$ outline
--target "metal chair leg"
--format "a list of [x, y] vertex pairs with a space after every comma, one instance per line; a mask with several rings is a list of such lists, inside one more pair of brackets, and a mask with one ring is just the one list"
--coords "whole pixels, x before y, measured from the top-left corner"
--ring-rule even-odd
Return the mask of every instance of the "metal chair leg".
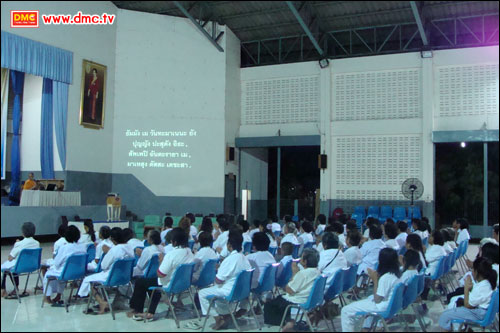
[[[71, 287], [69, 296], [67, 301], [65, 305], [66, 311], [68, 314], [69, 310], [69, 306], [73, 292], [74, 288], [73, 283], [71, 283]], [[64, 289], [66, 289], [67, 283], [66, 281]]]
[[50, 277], [47, 277], [47, 287], [46, 285], [44, 292], [43, 290], [43, 295], [41, 307], [42, 308], [44, 307], [45, 299], [47, 295], [48, 284], [50, 280]]
[[39, 268], [38, 273], [38, 275], [36, 283], [34, 290], [34, 295], [36, 295], [37, 290], [38, 286], [38, 282], [41, 281], [40, 270]]
[[173, 301], [174, 294], [172, 294], [169, 298], [167, 295], [167, 303], [172, 312], [174, 319], [176, 323], [177, 328], [180, 328], [180, 324], [177, 317], [175, 313], [175, 310], [172, 304], [172, 299]]
[[424, 322], [422, 322], [422, 319], [418, 312], [419, 311], [415, 308], [415, 304], [411, 304], [413, 310], [415, 314], [419, 324], [423, 332], [426, 332], [426, 327]]
[[101, 289], [105, 296], [107, 302], [109, 306], [111, 314], [112, 314], [113, 320], [115, 320], [115, 315], [112, 307], [112, 303], [110, 301], [109, 296], [105, 287], [103, 286], [102, 285]]
[[[9, 271], [9, 275], [14, 286], [14, 288], [19, 304], [21, 304], [21, 301], [19, 293], [18, 286], [16, 285], [14, 277], [12, 273], [10, 272]], [[18, 280], [20, 277], [20, 275], [18, 275]]]
[[388, 332], [389, 332], [388, 326], [387, 323], [384, 318], [381, 318], [384, 328], [385, 331]]
[[88, 313], [89, 311], [90, 306], [92, 299], [94, 291], [94, 287], [92, 283], [90, 285], [90, 293], [87, 305], [87, 308], [85, 313]]
[[211, 299], [209, 304], [209, 308], [208, 308], [207, 312], [201, 332], [204, 332], [205, 330], [206, 324], [209, 317], [210, 312], [213, 302], [214, 304], [214, 299]]
[[306, 322], [307, 322], [311, 331], [311, 332], [315, 332], [314, 327], [313, 329], [312, 323], [311, 323], [309, 318], [307, 314], [309, 313], [306, 313], [305, 318], [306, 318]]
[[[259, 327], [259, 330], [262, 330], [262, 328], [258, 319], [257, 318], [255, 313], [253, 309], [253, 306], [250, 306], [250, 311], [251, 311], [254, 318], [256, 322], [258, 327]], [[263, 309], [262, 310], [263, 312]]]
[[23, 293], [23, 295], [26, 291], [29, 279], [31, 273], [28, 273], [27, 275], [27, 279], [25, 285], [25, 287]]
[[[230, 311], [230, 314], [233, 322], [235, 326], [237, 331], [240, 332], [241, 332], [240, 328], [235, 317], [234, 316], [234, 312], [236, 311], [237, 307], [237, 305], [240, 303], [238, 302], [237, 301], [235, 308], [235, 310], [234, 311]], [[228, 306], [229, 308], [229, 303]]]
[[290, 305], [289, 304], [286, 308], [284, 313], [282, 319], [279, 329], [280, 332], [283, 326], [283, 322], [285, 321], [286, 315], [288, 312], [292, 307], [296, 307], [297, 306]]
[[200, 314], [195, 304], [193, 295], [190, 288], [189, 290], [188, 288], [189, 295], [192, 302], [193, 307], [199, 320], [201, 320]]

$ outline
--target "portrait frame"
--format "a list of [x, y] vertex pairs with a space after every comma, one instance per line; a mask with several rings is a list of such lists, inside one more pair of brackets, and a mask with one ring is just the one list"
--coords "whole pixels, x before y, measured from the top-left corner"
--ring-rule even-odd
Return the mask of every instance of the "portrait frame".
[[[105, 104], [107, 76], [107, 66], [83, 59], [82, 64], [81, 95], [80, 109], [79, 124], [86, 128], [96, 129], [100, 129], [104, 128]], [[94, 72], [96, 72], [97, 79], [94, 79]]]

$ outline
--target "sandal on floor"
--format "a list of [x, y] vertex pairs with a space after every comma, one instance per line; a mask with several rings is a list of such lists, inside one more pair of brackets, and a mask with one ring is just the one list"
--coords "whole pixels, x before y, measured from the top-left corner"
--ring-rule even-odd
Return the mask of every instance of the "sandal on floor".
[[138, 314], [134, 314], [132, 317], [133, 320], [139, 321], [143, 321], [144, 319], [144, 317]]
[[83, 310], [83, 313], [86, 314], [90, 314], [94, 315], [95, 313], [95, 311], [91, 308]]
[[198, 321], [192, 321], [185, 323], [183, 326], [183, 328], [193, 330], [199, 330], [203, 327], [202, 326]]
[[65, 305], [64, 306], [64, 301], [60, 300], [61, 301], [53, 302], [51, 305], [51, 307], [64, 307]]
[[18, 298], [15, 292], [16, 291], [12, 291], [12, 292], [8, 294], [5, 298], [6, 299], [16, 299]]

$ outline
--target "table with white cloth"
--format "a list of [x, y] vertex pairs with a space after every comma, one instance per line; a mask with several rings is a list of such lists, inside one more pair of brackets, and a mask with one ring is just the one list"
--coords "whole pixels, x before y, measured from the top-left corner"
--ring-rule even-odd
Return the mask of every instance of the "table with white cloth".
[[[115, 227], [118, 227], [123, 229], [129, 227], [129, 221], [125, 220], [120, 220], [116, 221], [93, 221], [94, 230], [98, 233], [101, 227], [103, 226], [107, 226], [111, 229]], [[84, 221], [69, 221], [68, 224], [69, 226], [72, 225], [76, 226], [79, 229], [81, 234], [85, 233], [84, 225]]]
[[50, 207], [59, 206], [81, 206], [81, 192], [52, 191], [27, 190], [23, 190], [21, 195], [20, 206], [52, 206]]

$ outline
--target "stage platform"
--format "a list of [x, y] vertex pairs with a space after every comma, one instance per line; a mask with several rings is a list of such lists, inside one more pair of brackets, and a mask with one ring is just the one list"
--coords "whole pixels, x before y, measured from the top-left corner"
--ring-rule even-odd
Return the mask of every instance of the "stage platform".
[[[17, 237], [21, 236], [21, 227], [23, 223], [29, 221], [34, 223], [36, 227], [36, 235], [46, 235], [57, 234], [57, 230], [62, 221], [60, 216], [67, 216], [69, 221], [73, 221], [76, 214], [82, 219], [87, 218], [94, 220], [106, 220], [107, 216], [106, 205], [94, 205], [92, 206], [70, 206], [48, 207], [31, 207], [9, 206], [2, 206], [1, 211], [1, 238], [12, 237]], [[122, 206], [120, 219], [124, 220], [126, 210], [126, 206]]]

